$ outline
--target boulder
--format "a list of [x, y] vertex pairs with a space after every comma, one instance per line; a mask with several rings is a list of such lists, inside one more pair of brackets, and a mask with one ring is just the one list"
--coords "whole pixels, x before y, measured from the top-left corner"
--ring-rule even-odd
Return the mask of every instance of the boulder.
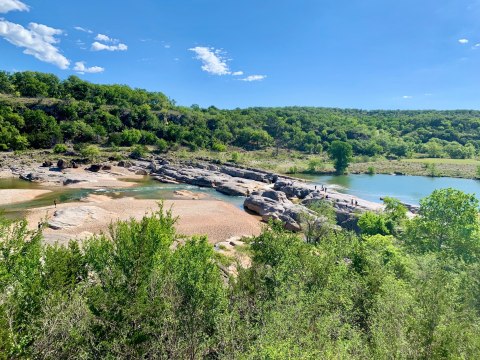
[[144, 175], [142, 176], [148, 175], [148, 172], [146, 170], [142, 169], [137, 169], [135, 172], [136, 175]]
[[66, 169], [68, 167], [68, 163], [64, 160], [63, 159], [59, 159], [57, 162], [57, 168], [61, 170]]
[[67, 178], [63, 181], [63, 185], [67, 186], [67, 185], [83, 182], [86, 180], [78, 179], [71, 178]]
[[244, 204], [245, 208], [262, 216], [263, 221], [267, 221], [273, 219], [283, 222], [286, 229], [297, 232], [301, 231], [302, 216], [308, 215], [317, 218], [318, 216], [313, 212], [304, 206], [295, 204], [290, 201], [283, 192], [272, 190], [263, 190], [261, 191], [257, 191], [245, 199]]
[[215, 187], [216, 191], [217, 191], [221, 193], [232, 196], [246, 196], [250, 193], [252, 192], [249, 188], [249, 187], [242, 184], [237, 183], [233, 182], [225, 182], [220, 184]]
[[20, 179], [27, 181], [33, 182], [40, 181], [42, 179], [40, 175], [35, 173], [24, 173], [19, 175]]
[[101, 170], [102, 166], [103, 165], [97, 164], [91, 164], [89, 168], [86, 169], [93, 172], [97, 172]]
[[129, 161], [122, 160], [118, 162], [117, 166], [121, 167], [128, 168], [134, 165]]
[[53, 166], [53, 162], [51, 161], [44, 161], [42, 165], [42, 167], [47, 167], [49, 168]]
[[107, 164], [103, 164], [105, 165], [102, 165], [101, 170], [107, 170], [107, 171], [112, 169], [111, 165]]

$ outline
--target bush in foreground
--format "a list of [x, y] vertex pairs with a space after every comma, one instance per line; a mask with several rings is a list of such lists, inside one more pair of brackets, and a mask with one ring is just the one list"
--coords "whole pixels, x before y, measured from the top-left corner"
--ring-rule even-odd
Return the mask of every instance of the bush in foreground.
[[[478, 218], [470, 219], [472, 201], [467, 195], [465, 207], [457, 207], [458, 201], [444, 201], [452, 192], [438, 192], [423, 201], [419, 219], [405, 220], [399, 204], [390, 203], [384, 216], [407, 229], [390, 235], [378, 234], [373, 226], [360, 237], [349, 232], [335, 231], [324, 234], [321, 241], [307, 244], [299, 235], [285, 231], [281, 224], [273, 223], [250, 242], [251, 267], [239, 268], [238, 276], [226, 278], [219, 269], [213, 248], [205, 238], [182, 239], [175, 232], [173, 214], [162, 209], [138, 221], [132, 220], [112, 225], [107, 235], [94, 237], [81, 244], [73, 241], [67, 246], [43, 245], [40, 231], [28, 231], [25, 222], [0, 221], [0, 358], [77, 359], [186, 359], [261, 359], [322, 358], [341, 359], [396, 358], [403, 359], [478, 358], [480, 354], [480, 288], [478, 278], [480, 266], [475, 256], [458, 256], [459, 247], [449, 245], [455, 240], [462, 245], [462, 236], [468, 235], [466, 252], [475, 251], [473, 232], [465, 232], [460, 222], [468, 218], [477, 226]], [[439, 244], [435, 227], [443, 214], [449, 214], [453, 205], [460, 212], [458, 220], [447, 234], [449, 247], [428, 247], [424, 239], [430, 235], [434, 244]], [[432, 209], [445, 207], [440, 214]], [[415, 236], [419, 236], [419, 246], [415, 246]]]

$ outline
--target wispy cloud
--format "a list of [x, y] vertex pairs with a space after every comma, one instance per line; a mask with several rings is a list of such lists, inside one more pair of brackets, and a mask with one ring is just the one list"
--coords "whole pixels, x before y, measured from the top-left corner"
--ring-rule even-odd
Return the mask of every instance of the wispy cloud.
[[100, 43], [98, 41], [94, 41], [96, 42], [92, 43], [91, 50], [96, 51], [104, 51], [102, 50], [111, 51], [124, 51], [128, 50], [128, 46], [126, 44], [120, 43], [117, 45], [108, 45]]
[[414, 97], [409, 95], [405, 95], [401, 97], [404, 99], [411, 99]]
[[228, 66], [227, 61], [222, 55], [222, 51], [217, 49], [197, 46], [193, 48], [188, 49], [196, 54], [196, 59], [200, 60], [203, 64], [201, 68], [204, 71], [214, 75], [227, 75], [231, 73]]
[[74, 67], [73, 70], [74, 70], [81, 74], [88, 73], [100, 73], [104, 71], [105, 69], [102, 67], [97, 66], [87, 67], [85, 62], [83, 61], [79, 61], [81, 62], [76, 62]]
[[242, 81], [251, 82], [255, 81], [259, 81], [263, 80], [268, 76], [264, 75], [251, 75], [244, 78], [240, 79]]
[[0, 13], [7, 13], [11, 11], [29, 11], [29, 6], [18, 0], [0, 0]]
[[78, 26], [75, 26], [74, 29], [79, 31], [91, 34], [93, 33], [93, 31], [89, 29]]
[[[203, 63], [202, 64], [201, 69], [206, 72], [210, 74], [222, 76], [223, 75], [228, 75], [237, 77], [239, 76], [243, 76], [244, 72], [240, 70], [233, 71], [229, 68], [228, 61], [231, 61], [233, 59], [227, 59], [225, 51], [209, 47], [198, 46], [193, 48], [188, 49], [196, 54], [195, 58]], [[242, 81], [249, 82], [259, 81], [263, 80], [268, 76], [264, 75], [250, 75], [243, 78], [237, 79]]]
[[465, 38], [461, 38], [463, 39], [459, 39], [458, 42], [461, 44], [468, 44], [469, 42], [469, 40]]
[[59, 48], [53, 45], [60, 41], [54, 37], [63, 33], [62, 30], [52, 28], [45, 25], [34, 23], [30, 23], [27, 29], [21, 25], [10, 22], [0, 18], [0, 35], [12, 44], [18, 47], [24, 48], [24, 53], [33, 56], [41, 61], [53, 64], [62, 69], [67, 69], [71, 62], [60, 52]]

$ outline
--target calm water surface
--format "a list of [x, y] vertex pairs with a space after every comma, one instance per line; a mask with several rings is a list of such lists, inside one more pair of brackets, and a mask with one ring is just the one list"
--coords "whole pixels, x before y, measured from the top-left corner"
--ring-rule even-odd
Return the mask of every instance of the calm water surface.
[[435, 178], [431, 177], [413, 176], [398, 176], [378, 174], [374, 175], [360, 174], [353, 174], [341, 176], [301, 176], [317, 184], [322, 184], [335, 188], [341, 192], [357, 196], [364, 199], [376, 202], [381, 202], [380, 197], [388, 196], [397, 198], [404, 202], [412, 204], [418, 204], [420, 199], [431, 194], [434, 190], [438, 189], [451, 187], [465, 192], [475, 194], [480, 200], [480, 181], [476, 180], [440, 177]]

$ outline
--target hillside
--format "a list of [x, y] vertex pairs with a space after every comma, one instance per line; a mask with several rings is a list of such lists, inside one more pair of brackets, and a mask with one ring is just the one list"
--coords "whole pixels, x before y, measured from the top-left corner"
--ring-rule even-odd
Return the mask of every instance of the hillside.
[[35, 72], [24, 72], [14, 73], [0, 72], [0, 150], [16, 150], [30, 148], [49, 148], [58, 143], [96, 143], [102, 145], [131, 146], [136, 144], [156, 145], [162, 150], [187, 145], [192, 151], [201, 148], [222, 151], [231, 145], [251, 150], [273, 146], [277, 148], [291, 149], [309, 153], [322, 153], [335, 139], [351, 143], [355, 156], [384, 156], [391, 159], [406, 157], [416, 154], [432, 157], [473, 158], [480, 148], [480, 111], [467, 110], [449, 111], [365, 111], [361, 110], [306, 107], [258, 108], [222, 110], [213, 106], [203, 109], [195, 105], [188, 107], [177, 106], [175, 102], [162, 93], [130, 88], [124, 85], [97, 85], [82, 80], [74, 76], [62, 81], [54, 75]]

